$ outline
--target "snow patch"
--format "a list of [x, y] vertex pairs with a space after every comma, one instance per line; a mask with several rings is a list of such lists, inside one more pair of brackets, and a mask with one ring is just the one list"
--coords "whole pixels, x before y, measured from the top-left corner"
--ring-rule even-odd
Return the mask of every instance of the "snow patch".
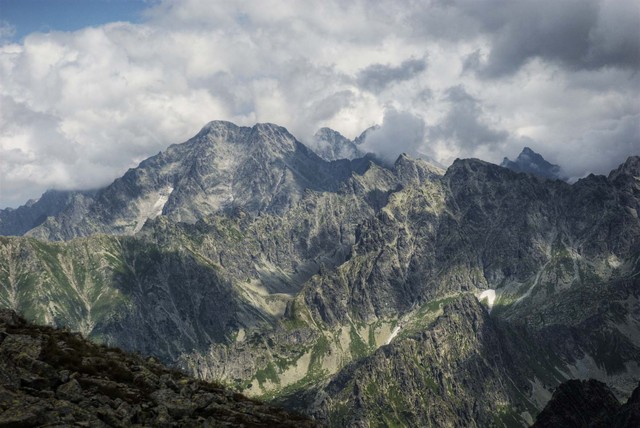
[[139, 215], [133, 233], [134, 234], [140, 231], [148, 219], [153, 219], [162, 214], [163, 209], [174, 189], [173, 187], [169, 186], [157, 192], [155, 200], [154, 202], [152, 197], [150, 202], [145, 201], [140, 204], [139, 209]]
[[152, 213], [150, 218], [154, 218], [162, 214], [163, 209], [167, 202], [169, 197], [173, 190], [173, 187], [168, 187], [168, 188], [160, 192], [158, 200], [155, 203], [152, 208]]
[[492, 309], [496, 298], [496, 293], [495, 289], [487, 289], [489, 290], [485, 290], [479, 294], [478, 299], [480, 301], [484, 300], [486, 297], [488, 305], [488, 310], [490, 313]]
[[386, 342], [386, 345], [390, 344], [392, 340], [396, 337], [399, 332], [400, 332], [401, 328], [400, 326], [396, 326], [393, 331], [389, 337]]
[[622, 265], [621, 261], [617, 258], [617, 256], [613, 254], [611, 254], [608, 259], [608, 263], [613, 269], [618, 268]]

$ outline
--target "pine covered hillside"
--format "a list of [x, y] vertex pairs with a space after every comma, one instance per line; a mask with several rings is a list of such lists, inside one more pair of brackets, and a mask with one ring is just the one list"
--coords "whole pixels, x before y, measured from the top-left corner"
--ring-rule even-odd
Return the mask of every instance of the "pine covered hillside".
[[634, 155], [607, 176], [591, 175], [572, 184], [472, 159], [457, 159], [446, 171], [424, 160], [402, 155], [389, 167], [372, 155], [361, 156], [359, 145], [326, 128], [317, 134], [325, 160], [281, 127], [267, 123], [243, 128], [227, 122], [210, 122], [193, 138], [146, 160], [107, 187], [91, 192], [48, 193], [20, 209], [0, 211], [0, 230], [5, 236], [0, 237], [0, 305], [23, 315], [27, 320], [80, 332], [94, 342], [155, 357], [202, 380], [218, 382], [235, 391], [303, 413], [328, 426], [529, 426], [549, 401], [557, 386], [570, 379], [596, 379], [608, 384], [615, 399], [625, 403], [640, 381], [640, 159]]

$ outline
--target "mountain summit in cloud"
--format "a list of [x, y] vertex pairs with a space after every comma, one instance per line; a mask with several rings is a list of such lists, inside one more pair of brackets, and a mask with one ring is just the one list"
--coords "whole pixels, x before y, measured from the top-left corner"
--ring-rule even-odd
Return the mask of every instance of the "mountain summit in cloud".
[[328, 161], [343, 159], [353, 159], [362, 157], [366, 154], [357, 147], [359, 140], [351, 141], [335, 130], [325, 127], [317, 131], [310, 143], [312, 150], [322, 158]]
[[560, 166], [548, 162], [539, 154], [528, 147], [524, 147], [524, 148], [515, 161], [511, 161], [506, 156], [500, 165], [517, 172], [523, 172], [535, 175], [539, 177], [550, 179], [558, 179], [566, 181], [566, 177], [562, 176], [561, 170]]

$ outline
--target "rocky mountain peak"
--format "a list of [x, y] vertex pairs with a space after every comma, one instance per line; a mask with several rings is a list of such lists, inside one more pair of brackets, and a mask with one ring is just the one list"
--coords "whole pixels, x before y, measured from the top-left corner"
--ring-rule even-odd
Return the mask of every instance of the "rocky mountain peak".
[[267, 144], [272, 147], [275, 146], [286, 151], [294, 151], [299, 143], [298, 143], [296, 139], [286, 128], [270, 123], [260, 123], [252, 126], [252, 134], [256, 137], [250, 141], [253, 143], [258, 143]]
[[[48, 324], [65, 325], [111, 345], [155, 355], [204, 379], [218, 379], [239, 390], [303, 410], [332, 426], [521, 426], [532, 423], [557, 386], [569, 377], [593, 377], [609, 382], [616, 397], [627, 397], [639, 381], [636, 362], [640, 360], [637, 287], [640, 247], [638, 159], [634, 157], [609, 176], [590, 176], [572, 185], [538, 178], [476, 159], [456, 160], [442, 178], [428, 162], [402, 154], [391, 168], [371, 157], [327, 162], [310, 151], [283, 128], [265, 123], [246, 128], [225, 122], [211, 122], [194, 139], [173, 146], [140, 164], [105, 189], [69, 205], [33, 231], [53, 240], [95, 234], [63, 243], [0, 236], [0, 303]], [[138, 394], [136, 385], [121, 387], [80, 371], [84, 364], [76, 360], [77, 383], [57, 379], [43, 395], [65, 394], [82, 394], [95, 386]], [[185, 416], [181, 393], [165, 381], [156, 402], [143, 401], [156, 413], [139, 412], [136, 420], [152, 425], [164, 410]], [[15, 364], [5, 371], [0, 364], [0, 382], [24, 359], [1, 351], [15, 343], [0, 326], [0, 363]], [[27, 368], [41, 367], [33, 342], [20, 332]], [[25, 376], [12, 384], [32, 388], [45, 380]], [[320, 135], [340, 137], [326, 129]]]
[[196, 137], [204, 135], [229, 132], [227, 131], [240, 128], [239, 126], [231, 122], [220, 120], [215, 120], [209, 122], [201, 128]]
[[539, 154], [528, 147], [524, 147], [522, 151], [518, 156], [514, 162], [505, 157], [501, 165], [514, 171], [527, 173], [548, 179], [558, 179], [567, 180], [561, 176], [561, 169], [558, 165], [552, 164], [547, 161]]
[[[283, 151], [284, 152], [290, 152], [296, 149], [296, 140], [294, 136], [290, 134], [286, 128], [270, 123], [258, 123], [251, 127], [239, 126], [233, 123], [225, 121], [212, 121], [206, 125], [188, 142], [171, 146], [179, 151], [179, 155], [184, 155], [186, 151], [203, 144], [211, 146], [217, 146], [225, 144], [232, 144], [250, 147], [255, 146], [266, 146], [273, 152]], [[210, 153], [200, 153], [198, 154], [217, 155], [221, 153], [212, 152]]]
[[[353, 167], [349, 162], [333, 163], [323, 159], [301, 143], [283, 127], [269, 123], [260, 123], [248, 128], [224, 121], [211, 121], [186, 143], [172, 145], [166, 150], [142, 162], [96, 194], [95, 198], [79, 206], [72, 204], [63, 205], [63, 209], [43, 216], [44, 223], [28, 233], [34, 236], [46, 239], [63, 240], [99, 232], [122, 234], [134, 234], [141, 230], [147, 220], [164, 215], [175, 221], [194, 223], [205, 216], [220, 212], [231, 212], [239, 208], [251, 214], [266, 212], [277, 214], [285, 211], [299, 200], [307, 189], [322, 191], [334, 190], [351, 175]], [[21, 232], [32, 229], [27, 224]]]
[[394, 163], [393, 169], [400, 179], [403, 184], [407, 184], [413, 182], [421, 183], [428, 179], [442, 176], [445, 172], [444, 170], [422, 159], [413, 158], [403, 152]]
[[609, 180], [614, 181], [620, 177], [624, 175], [629, 177], [640, 178], [640, 156], [629, 156], [627, 160], [616, 169], [612, 171], [609, 175]]
[[339, 132], [327, 127], [321, 127], [314, 135], [314, 137], [326, 140], [335, 140], [350, 141]]
[[354, 144], [359, 145], [363, 144], [370, 133], [380, 129], [380, 125], [373, 125], [362, 132], [359, 136], [354, 139]]
[[57, 215], [71, 204], [83, 205], [85, 201], [92, 198], [94, 192], [90, 191], [71, 191], [47, 190], [38, 200], [30, 200], [26, 204], [15, 209], [10, 209], [0, 210], [0, 235], [21, 235], [45, 222], [48, 217]]
[[364, 156], [364, 153], [357, 146], [355, 142], [348, 139], [338, 132], [327, 127], [323, 127], [317, 131], [309, 144], [313, 151], [319, 155], [323, 159], [330, 161], [341, 159], [348, 159], [350, 160]]
[[447, 170], [445, 174], [445, 178], [457, 180], [460, 179], [467, 180], [474, 176], [476, 179], [480, 179], [486, 176], [492, 176], [501, 175], [505, 173], [513, 175], [513, 173], [505, 170], [496, 165], [479, 159], [471, 158], [467, 159], [455, 159], [451, 166]]

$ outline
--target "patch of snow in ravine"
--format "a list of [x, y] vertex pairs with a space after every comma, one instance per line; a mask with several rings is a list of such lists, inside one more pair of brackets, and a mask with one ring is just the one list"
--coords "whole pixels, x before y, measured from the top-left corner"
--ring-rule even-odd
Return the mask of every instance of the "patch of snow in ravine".
[[173, 190], [173, 187], [169, 187], [162, 192], [161, 192], [158, 199], [154, 205], [152, 209], [152, 215], [148, 218], [154, 218], [162, 214], [162, 211], [169, 198], [170, 195]]
[[143, 203], [139, 208], [140, 210], [140, 214], [137, 222], [133, 232], [134, 234], [140, 231], [148, 219], [153, 219], [162, 214], [162, 211], [169, 198], [169, 197], [174, 189], [170, 185], [168, 187], [162, 190], [158, 193], [158, 197], [156, 201], [152, 205]]
[[399, 332], [400, 332], [401, 328], [400, 326], [396, 326], [391, 334], [387, 340], [386, 345], [390, 344], [392, 340], [396, 337]]
[[496, 297], [496, 293], [494, 289], [487, 289], [489, 290], [484, 290], [477, 298], [481, 301], [486, 298], [487, 299], [488, 307], [488, 311], [491, 312]]

